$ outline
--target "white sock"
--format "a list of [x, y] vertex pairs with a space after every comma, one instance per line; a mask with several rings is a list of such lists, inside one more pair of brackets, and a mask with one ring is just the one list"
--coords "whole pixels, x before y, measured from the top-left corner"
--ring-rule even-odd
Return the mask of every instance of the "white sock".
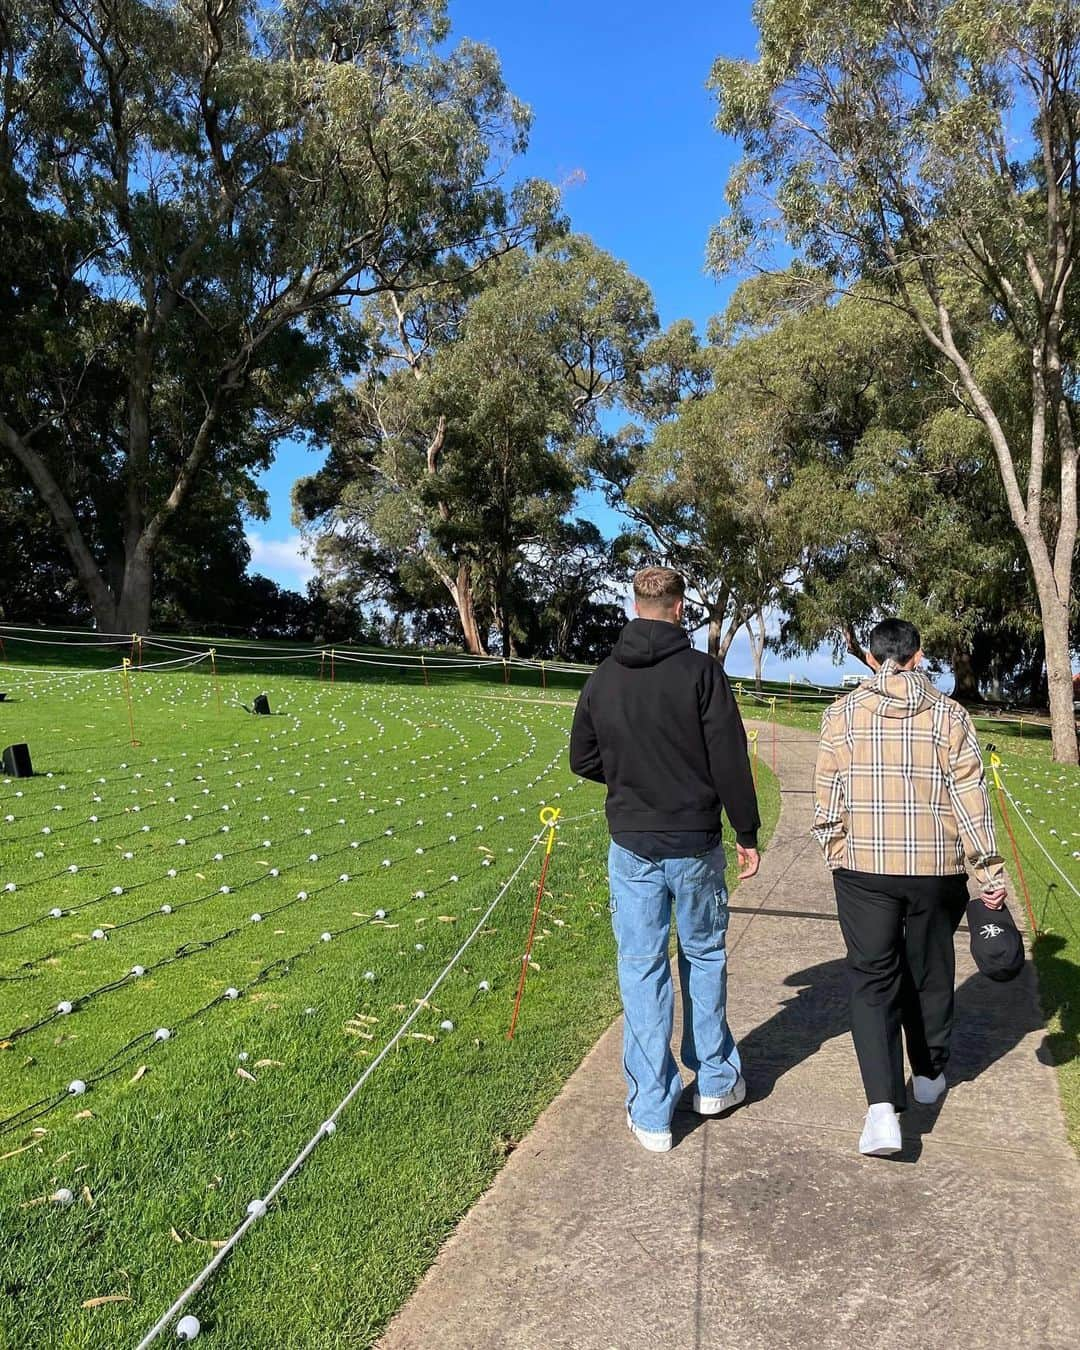
[[868, 1113], [870, 1120], [876, 1123], [880, 1121], [886, 1121], [896, 1115], [895, 1108], [891, 1102], [873, 1103], [869, 1105]]

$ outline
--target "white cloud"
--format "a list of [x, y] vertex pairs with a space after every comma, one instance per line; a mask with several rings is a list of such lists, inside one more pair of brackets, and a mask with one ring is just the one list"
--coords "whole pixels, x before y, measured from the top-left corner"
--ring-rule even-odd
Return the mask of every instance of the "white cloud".
[[292, 588], [303, 587], [315, 574], [315, 569], [309, 557], [305, 556], [305, 543], [300, 533], [293, 533], [282, 539], [265, 538], [259, 531], [249, 530], [245, 536], [251, 552], [250, 571], [264, 575], [282, 585]]

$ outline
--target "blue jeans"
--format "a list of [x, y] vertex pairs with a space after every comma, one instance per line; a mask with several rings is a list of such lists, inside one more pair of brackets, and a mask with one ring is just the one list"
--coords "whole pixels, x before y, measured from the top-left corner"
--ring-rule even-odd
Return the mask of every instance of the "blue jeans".
[[684, 1088], [671, 1048], [674, 1002], [669, 956], [671, 905], [674, 899], [678, 946], [678, 965], [683, 1001], [682, 1061], [698, 1080], [696, 1090], [703, 1096], [722, 1096], [731, 1091], [740, 1075], [740, 1058], [726, 1018], [726, 934], [728, 915], [724, 852], [721, 846], [705, 855], [651, 862], [611, 842], [609, 857], [610, 907], [618, 954], [618, 976], [624, 1012], [623, 1066], [628, 1086], [627, 1107], [635, 1124], [646, 1130], [667, 1131]]

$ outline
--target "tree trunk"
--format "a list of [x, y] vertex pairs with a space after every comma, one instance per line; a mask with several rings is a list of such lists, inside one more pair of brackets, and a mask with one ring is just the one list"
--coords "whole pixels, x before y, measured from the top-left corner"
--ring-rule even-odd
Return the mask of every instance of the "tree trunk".
[[1044, 698], [1044, 650], [1041, 641], [1033, 653], [1025, 673], [1018, 682], [1018, 686], [1023, 689], [1030, 705], [1035, 706], [1041, 703]]
[[842, 625], [848, 652], [872, 670], [867, 653], [857, 636], [854, 625], [850, 622], [846, 622]]
[[511, 626], [509, 611], [505, 604], [500, 604], [499, 615], [499, 622], [502, 654], [504, 659], [508, 659], [513, 654], [512, 649]]
[[967, 650], [954, 652], [950, 663], [954, 674], [954, 686], [951, 697], [962, 704], [977, 703], [981, 698], [978, 680], [970, 654]]
[[718, 643], [715, 658], [723, 665], [735, 637], [743, 625], [744, 621], [743, 617], [738, 614], [733, 617]]
[[63, 491], [41, 456], [0, 417], [0, 444], [5, 444], [22, 467], [42, 500], [49, 510], [71, 559], [77, 576], [91, 605], [99, 631], [112, 633], [116, 631], [117, 616], [115, 597], [106, 583], [86, 541], [75, 515]]
[[460, 618], [466, 648], [470, 654], [480, 656], [487, 655], [475, 612], [471, 565], [467, 562], [460, 562], [457, 574], [450, 587]]
[[759, 628], [756, 634], [752, 622], [748, 622], [754, 666], [755, 690], [760, 693], [762, 688], [763, 660], [766, 637], [766, 632], [764, 614], [759, 611], [757, 617]]
[[[697, 596], [705, 608], [708, 616], [707, 651], [714, 659], [722, 662], [721, 648], [723, 639], [723, 623], [730, 597], [730, 587], [723, 590], [711, 599], [702, 587]], [[726, 654], [727, 647], [723, 647], [723, 654]], [[730, 647], [730, 638], [726, 646]]]
[[1076, 718], [1073, 708], [1073, 682], [1069, 636], [1068, 607], [1055, 594], [1044, 599], [1040, 593], [1046, 660], [1047, 679], [1054, 762], [1077, 765], [1080, 760], [1076, 729]]
[[721, 641], [723, 616], [711, 610], [708, 622], [707, 645], [707, 653], [715, 659], [720, 659], [719, 651]]
[[140, 543], [126, 560], [120, 594], [116, 607], [116, 620], [118, 631], [145, 634], [150, 630], [152, 595], [153, 567], [152, 553]]

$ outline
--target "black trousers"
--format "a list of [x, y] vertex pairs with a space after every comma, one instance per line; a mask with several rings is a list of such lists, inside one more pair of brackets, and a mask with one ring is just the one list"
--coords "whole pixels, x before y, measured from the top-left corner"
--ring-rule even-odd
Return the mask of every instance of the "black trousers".
[[840, 925], [846, 942], [853, 1040], [868, 1103], [892, 1102], [897, 1111], [907, 1106], [901, 1037], [902, 1027], [913, 1074], [935, 1078], [947, 1064], [953, 1017], [955, 968], [954, 935], [964, 915], [968, 894], [965, 876], [905, 876], [872, 874], [839, 869], [833, 873]]

